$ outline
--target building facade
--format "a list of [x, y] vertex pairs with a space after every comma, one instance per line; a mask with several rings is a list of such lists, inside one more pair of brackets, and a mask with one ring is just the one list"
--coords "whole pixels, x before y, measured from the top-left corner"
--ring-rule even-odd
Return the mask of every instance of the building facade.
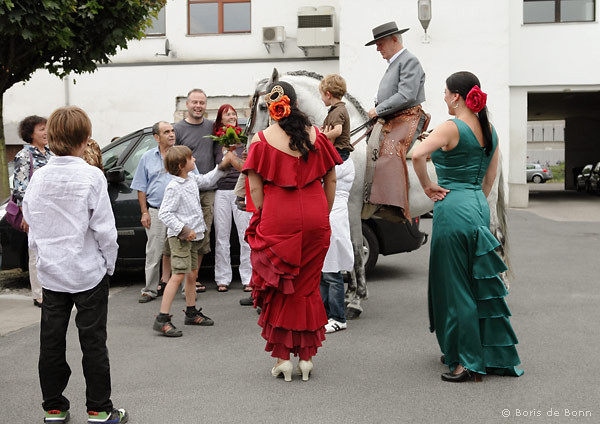
[[4, 96], [4, 117], [7, 146], [14, 153], [20, 143], [15, 130], [21, 118], [29, 114], [49, 115], [54, 108], [69, 104], [78, 105], [88, 111], [93, 123], [93, 137], [102, 145], [119, 136], [161, 120], [177, 120], [182, 118], [183, 100], [192, 87], [204, 88], [209, 97], [209, 116], [224, 102], [235, 104], [244, 113], [245, 99], [252, 94], [257, 81], [270, 75], [274, 67], [281, 72], [305, 70], [321, 74], [340, 73], [347, 81], [349, 90], [368, 110], [387, 65], [373, 46], [364, 46], [372, 37], [371, 28], [394, 19], [400, 27], [411, 28], [403, 36], [405, 46], [419, 58], [427, 74], [425, 110], [432, 115], [432, 127], [449, 118], [443, 95], [446, 77], [458, 70], [469, 70], [478, 75], [486, 92], [492, 120], [499, 133], [510, 206], [527, 207], [528, 196], [525, 175], [527, 158], [528, 120], [565, 120], [565, 162], [574, 167], [582, 156], [600, 155], [600, 142], [591, 143], [585, 135], [600, 125], [598, 101], [600, 90], [600, 54], [595, 43], [600, 37], [595, 0], [479, 0], [432, 1], [428, 43], [423, 41], [424, 32], [418, 18], [418, 0], [374, 0], [370, 2], [355, 0], [290, 0], [275, 2], [268, 0], [169, 0], [149, 36], [129, 43], [128, 49], [118, 53], [109, 65], [102, 65], [94, 74], [78, 75], [61, 80], [39, 70], [28, 83], [14, 85]]

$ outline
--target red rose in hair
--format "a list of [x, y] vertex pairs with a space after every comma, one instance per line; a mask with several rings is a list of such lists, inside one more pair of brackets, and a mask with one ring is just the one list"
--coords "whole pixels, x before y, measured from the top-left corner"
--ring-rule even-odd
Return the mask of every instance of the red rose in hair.
[[279, 120], [290, 115], [291, 111], [290, 100], [288, 96], [284, 94], [279, 101], [271, 103], [269, 107], [270, 114], [272, 118], [278, 121]]
[[485, 107], [487, 99], [487, 94], [480, 90], [479, 86], [474, 85], [467, 95], [465, 102], [466, 106], [475, 113], [479, 112]]

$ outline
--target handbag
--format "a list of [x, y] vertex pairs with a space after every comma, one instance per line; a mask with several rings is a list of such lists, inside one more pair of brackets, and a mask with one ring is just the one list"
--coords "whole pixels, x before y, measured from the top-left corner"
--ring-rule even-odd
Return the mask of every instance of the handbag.
[[[7, 222], [15, 229], [19, 231], [23, 231], [22, 226], [23, 215], [22, 214], [21, 208], [17, 205], [16, 200], [13, 194], [8, 202], [6, 206], [6, 213], [5, 217]], [[31, 152], [29, 152], [30, 160], [30, 165], [29, 179], [30, 181], [33, 173], [33, 158]]]

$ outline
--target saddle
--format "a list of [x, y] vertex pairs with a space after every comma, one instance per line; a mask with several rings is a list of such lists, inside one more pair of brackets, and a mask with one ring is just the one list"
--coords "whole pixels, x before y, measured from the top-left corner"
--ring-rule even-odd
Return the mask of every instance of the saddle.
[[400, 111], [393, 115], [384, 119], [380, 119], [368, 141], [367, 154], [367, 165], [365, 177], [365, 196], [361, 219], [367, 219], [373, 215], [393, 221], [402, 221], [406, 219], [410, 219], [408, 175], [407, 162], [407, 154], [420, 134], [426, 130], [430, 121], [430, 115], [424, 112], [421, 106], [417, 105], [411, 108]]

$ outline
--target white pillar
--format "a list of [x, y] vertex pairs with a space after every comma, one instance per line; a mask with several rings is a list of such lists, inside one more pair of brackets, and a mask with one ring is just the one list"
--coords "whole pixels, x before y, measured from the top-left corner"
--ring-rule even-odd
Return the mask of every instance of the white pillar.
[[510, 124], [508, 160], [504, 167], [504, 171], [508, 170], [508, 180], [509, 194], [508, 201], [509, 207], [524, 208], [528, 207], [528, 199], [529, 193], [526, 181], [527, 141], [527, 89], [518, 87], [510, 87], [510, 109], [509, 114]]

